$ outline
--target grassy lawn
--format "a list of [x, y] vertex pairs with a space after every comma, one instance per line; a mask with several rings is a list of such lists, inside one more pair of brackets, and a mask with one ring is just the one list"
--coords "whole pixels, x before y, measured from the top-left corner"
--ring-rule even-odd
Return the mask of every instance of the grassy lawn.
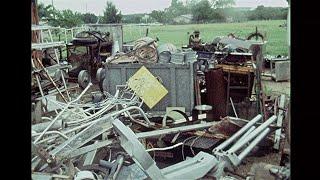
[[[187, 44], [189, 35], [186, 33], [188, 32], [192, 33], [196, 29], [200, 30], [201, 36], [204, 42], [211, 42], [215, 37], [220, 36], [225, 36], [230, 33], [234, 33], [238, 37], [244, 38], [250, 33], [255, 31], [255, 27], [257, 26], [259, 32], [266, 33], [267, 39], [266, 54], [275, 55], [288, 55], [287, 44], [287, 32], [286, 28], [278, 27], [282, 24], [287, 20], [272, 20], [270, 21], [251, 21], [239, 23], [226, 23], [204, 24], [175, 25], [153, 26], [149, 27], [149, 37], [155, 38], [158, 37], [160, 41], [159, 40], [159, 44], [166, 43], [171, 43], [179, 47]], [[147, 27], [129, 26], [123, 26], [124, 31], [123, 34], [125, 42], [128, 41], [137, 39], [141, 37], [145, 36], [146, 30]]]

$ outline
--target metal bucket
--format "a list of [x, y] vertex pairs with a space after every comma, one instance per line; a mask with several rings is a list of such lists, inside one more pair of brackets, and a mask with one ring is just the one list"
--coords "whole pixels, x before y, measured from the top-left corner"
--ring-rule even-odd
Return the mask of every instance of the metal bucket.
[[177, 47], [170, 43], [166, 43], [161, 45], [157, 48], [159, 59], [159, 63], [169, 63], [171, 59], [171, 53], [173, 53], [177, 52]]

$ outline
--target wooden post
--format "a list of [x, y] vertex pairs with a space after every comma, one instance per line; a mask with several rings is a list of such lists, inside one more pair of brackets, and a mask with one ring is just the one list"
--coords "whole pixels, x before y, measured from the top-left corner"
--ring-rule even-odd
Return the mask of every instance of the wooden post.
[[[256, 66], [255, 74], [256, 78], [255, 89], [256, 89], [256, 93], [258, 104], [258, 111], [265, 117], [264, 109], [264, 101], [263, 97], [265, 97], [261, 94], [263, 94], [261, 80], [261, 75], [263, 62], [263, 58], [262, 49], [264, 44], [262, 43], [257, 43], [253, 45], [252, 44], [251, 48], [253, 56], [253, 61], [255, 62]], [[264, 117], [264, 121], [265, 119]]]

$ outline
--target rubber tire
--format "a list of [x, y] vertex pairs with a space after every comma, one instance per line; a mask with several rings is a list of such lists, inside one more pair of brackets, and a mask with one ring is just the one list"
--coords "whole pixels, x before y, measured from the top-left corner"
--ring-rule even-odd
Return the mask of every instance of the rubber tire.
[[[80, 87], [84, 89], [84, 87], [85, 89], [90, 82], [91, 81], [91, 77], [87, 70], [84, 70], [80, 71], [80, 72], [78, 76], [78, 83]], [[83, 79], [87, 76], [88, 79], [87, 80]]]
[[98, 70], [96, 72], [96, 78], [98, 82], [104, 81], [102, 80], [105, 78], [106, 74], [105, 70], [106, 71], [104, 68], [98, 68]]
[[97, 39], [87, 38], [75, 38], [72, 40], [72, 44], [75, 45], [89, 45], [98, 43]]

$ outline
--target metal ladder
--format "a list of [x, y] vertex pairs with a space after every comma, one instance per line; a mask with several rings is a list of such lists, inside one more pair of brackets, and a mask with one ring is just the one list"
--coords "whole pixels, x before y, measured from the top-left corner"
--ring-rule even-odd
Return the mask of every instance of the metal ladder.
[[[33, 25], [32, 27], [32, 31], [36, 31], [34, 32], [40, 31], [40, 39], [37, 41], [41, 43], [32, 43], [31, 51], [32, 50], [41, 50], [53, 48], [54, 50], [55, 55], [56, 59], [58, 65], [60, 65], [58, 53], [58, 48], [65, 47], [65, 42], [63, 41], [54, 41], [53, 38], [51, 30], [56, 29], [64, 30], [62, 29], [64, 28], [57, 27], [45, 26], [37, 25]], [[41, 98], [45, 97], [41, 86], [39, 73], [43, 71], [48, 75], [49, 80], [53, 83], [56, 88], [56, 89], [63, 98], [65, 100], [66, 100], [62, 94], [61, 95], [62, 91], [66, 91], [67, 93], [68, 98], [70, 101], [69, 91], [68, 93], [66, 82], [62, 71], [60, 71], [61, 73], [61, 77], [63, 84], [64, 88], [62, 90], [58, 88], [57, 87], [53, 80], [50, 76], [46, 68], [44, 67], [43, 66], [41, 62], [40, 63], [41, 66], [39, 70], [35, 65], [34, 60], [35, 62], [39, 61], [38, 57], [33, 57], [35, 58], [31, 58], [31, 61], [33, 69], [32, 74], [35, 75], [39, 89], [41, 94]], [[44, 32], [47, 32], [49, 37], [49, 43], [44, 37]]]

